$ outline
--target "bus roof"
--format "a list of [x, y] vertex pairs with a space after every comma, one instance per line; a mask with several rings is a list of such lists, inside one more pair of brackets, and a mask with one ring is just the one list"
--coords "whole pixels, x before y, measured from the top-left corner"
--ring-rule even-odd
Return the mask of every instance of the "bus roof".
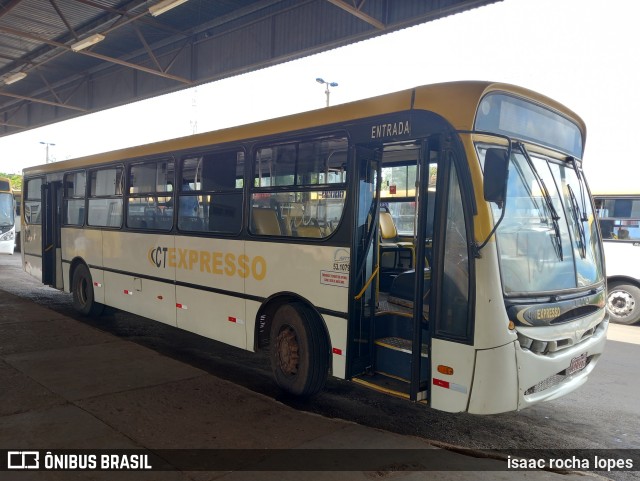
[[593, 190], [593, 188], [591, 192], [594, 197], [636, 197], [640, 198], [640, 189], [633, 190], [623, 189], [617, 189], [613, 189], [601, 190]]
[[438, 114], [449, 121], [458, 130], [472, 130], [477, 109], [483, 97], [490, 92], [500, 91], [519, 96], [552, 109], [570, 120], [578, 126], [584, 140], [586, 136], [586, 128], [582, 119], [567, 107], [539, 93], [513, 85], [484, 81], [458, 81], [421, 86], [406, 90], [339, 105], [234, 127], [96, 154], [69, 160], [27, 168], [23, 172], [26, 176], [62, 170], [68, 170], [122, 160], [237, 141], [296, 131], [414, 109], [428, 110]]

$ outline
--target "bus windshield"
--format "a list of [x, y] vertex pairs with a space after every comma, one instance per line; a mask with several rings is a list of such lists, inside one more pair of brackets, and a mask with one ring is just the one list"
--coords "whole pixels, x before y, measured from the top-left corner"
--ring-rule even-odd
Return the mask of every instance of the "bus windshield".
[[14, 210], [13, 195], [9, 193], [0, 193], [0, 226], [14, 226]]
[[[591, 204], [586, 197], [586, 186], [571, 164], [560, 163], [535, 154], [529, 154], [523, 145], [512, 150], [510, 162], [504, 217], [496, 232], [496, 236], [503, 287], [505, 295], [528, 295], [587, 287], [602, 282], [603, 276], [598, 235]], [[499, 218], [501, 212], [497, 204], [492, 205], [495, 220]], [[482, 162], [488, 147], [479, 147], [478, 152]]]

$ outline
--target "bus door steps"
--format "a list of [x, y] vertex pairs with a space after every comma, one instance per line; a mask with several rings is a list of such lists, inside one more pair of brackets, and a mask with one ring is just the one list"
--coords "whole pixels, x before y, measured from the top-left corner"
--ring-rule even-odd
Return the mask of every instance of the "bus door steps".
[[[391, 336], [378, 339], [375, 342], [375, 372], [381, 374], [408, 382], [411, 377], [411, 358], [412, 350], [411, 341], [404, 338]], [[426, 381], [428, 370], [428, 348], [426, 344], [422, 344], [420, 363], [421, 381]]]
[[405, 399], [410, 399], [410, 386], [408, 382], [404, 380], [377, 373], [367, 375], [363, 375], [352, 379], [353, 382], [382, 393], [391, 395]]
[[[372, 373], [352, 378], [352, 381], [358, 384], [381, 393], [408, 400], [410, 399], [410, 383], [406, 380], [393, 377], [380, 373]], [[427, 403], [427, 383], [425, 382], [420, 384], [420, 390], [418, 393], [418, 402]]]

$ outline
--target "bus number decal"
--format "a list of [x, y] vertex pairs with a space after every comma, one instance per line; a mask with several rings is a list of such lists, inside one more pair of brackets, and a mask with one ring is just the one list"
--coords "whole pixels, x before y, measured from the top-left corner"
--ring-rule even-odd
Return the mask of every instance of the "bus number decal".
[[333, 258], [332, 270], [320, 270], [320, 283], [326, 285], [330, 285], [344, 287], [348, 287], [349, 281], [350, 259], [350, 255], [348, 250], [341, 248], [335, 251]]
[[332, 270], [335, 271], [344, 272], [348, 273], [350, 269], [350, 255], [348, 250], [340, 248], [342, 249], [337, 249], [334, 255], [333, 265]]
[[250, 277], [261, 282], [266, 276], [267, 270], [266, 260], [261, 256], [250, 257], [243, 254], [239, 255], [217, 251], [206, 251], [157, 246], [149, 248], [148, 259], [151, 264], [157, 268], [162, 269], [169, 267], [192, 271], [197, 270], [215, 275], [238, 276], [242, 278]]

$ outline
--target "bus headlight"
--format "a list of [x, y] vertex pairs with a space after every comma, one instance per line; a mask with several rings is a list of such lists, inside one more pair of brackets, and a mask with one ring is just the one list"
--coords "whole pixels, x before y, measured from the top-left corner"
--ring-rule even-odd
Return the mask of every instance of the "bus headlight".
[[549, 342], [545, 341], [537, 340], [532, 339], [518, 332], [518, 340], [520, 345], [523, 349], [527, 349], [534, 353], [539, 354], [543, 354], [547, 352], [549, 346]]
[[521, 347], [525, 349], [530, 349], [531, 346], [533, 342], [533, 340], [519, 333], [518, 334], [518, 340]]
[[12, 230], [0, 236], [0, 241], [7, 241], [14, 240], [15, 236], [15, 232]]
[[531, 345], [530, 350], [535, 353], [541, 354], [546, 352], [545, 351], [547, 350], [548, 342], [544, 341], [536, 340], [534, 340]]

